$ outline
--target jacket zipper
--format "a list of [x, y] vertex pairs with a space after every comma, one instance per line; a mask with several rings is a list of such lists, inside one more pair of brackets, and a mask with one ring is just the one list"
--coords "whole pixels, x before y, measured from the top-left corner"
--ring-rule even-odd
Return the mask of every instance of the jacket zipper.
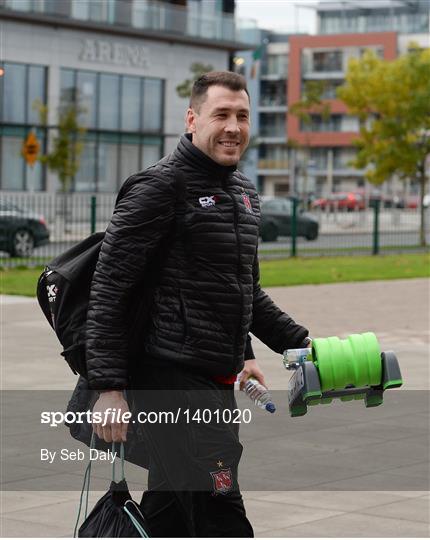
[[241, 269], [241, 241], [239, 232], [238, 227], [238, 221], [239, 211], [237, 202], [233, 194], [226, 189], [226, 181], [223, 181], [223, 185], [224, 189], [231, 199], [233, 203], [234, 211], [234, 226], [236, 237], [238, 250], [237, 267], [237, 280], [241, 294], [241, 298], [239, 324], [236, 332], [234, 345], [233, 360], [233, 365], [236, 364], [236, 361], [238, 349], [238, 342], [239, 336], [241, 332], [243, 315], [243, 289], [242, 284], [240, 279]]

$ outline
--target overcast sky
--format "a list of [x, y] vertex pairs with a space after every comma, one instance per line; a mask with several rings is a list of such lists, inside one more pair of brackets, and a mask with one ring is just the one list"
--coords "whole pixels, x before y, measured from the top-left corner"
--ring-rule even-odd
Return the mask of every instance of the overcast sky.
[[258, 27], [266, 29], [287, 32], [300, 32], [315, 33], [315, 10], [304, 7], [305, 5], [316, 4], [319, 0], [236, 0], [236, 17], [243, 19], [256, 19]]

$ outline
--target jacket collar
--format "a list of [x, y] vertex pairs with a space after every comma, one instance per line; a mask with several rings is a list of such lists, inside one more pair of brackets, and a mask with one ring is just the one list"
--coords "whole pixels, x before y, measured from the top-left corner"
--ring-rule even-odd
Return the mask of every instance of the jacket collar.
[[196, 171], [208, 176], [216, 178], [224, 178], [233, 173], [237, 169], [237, 165], [229, 166], [224, 166], [219, 164], [213, 160], [207, 155], [197, 148], [192, 142], [192, 134], [188, 133], [182, 135], [175, 152], [176, 155], [180, 161], [193, 167]]

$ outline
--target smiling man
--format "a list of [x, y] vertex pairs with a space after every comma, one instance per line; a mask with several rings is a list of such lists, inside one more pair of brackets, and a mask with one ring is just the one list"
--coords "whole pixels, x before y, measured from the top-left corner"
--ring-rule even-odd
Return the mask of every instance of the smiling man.
[[200, 150], [220, 165], [229, 166], [235, 166], [248, 146], [250, 126], [250, 113], [249, 98], [245, 89], [236, 91], [224, 86], [211, 86], [207, 89], [204, 80], [199, 79], [194, 86], [190, 104], [187, 114], [187, 127], [192, 136], [192, 143]]
[[[246, 515], [237, 479], [238, 465], [242, 451], [236, 423], [195, 423], [190, 419], [195, 411], [210, 410], [214, 414], [235, 410], [234, 381], [240, 372], [242, 385], [251, 375], [264, 384], [264, 377], [254, 358], [248, 331], [254, 334], [276, 352], [305, 345], [308, 332], [277, 307], [260, 287], [257, 249], [260, 218], [259, 201], [255, 186], [237, 170], [237, 165], [249, 142], [250, 120], [249, 97], [243, 77], [231, 72], [212, 72], [204, 75], [195, 82], [186, 116], [187, 134], [182, 136], [175, 151], [148, 169], [138, 173], [127, 181], [108, 227], [92, 283], [87, 321], [87, 361], [89, 386], [101, 392], [93, 410], [103, 412], [110, 407], [123, 412], [129, 409], [122, 391], [133, 387], [133, 409], [145, 413], [186, 411], [181, 421], [169, 426], [145, 423], [143, 431], [149, 454], [149, 490], [144, 493], [141, 505], [149, 523], [151, 536], [250, 537], [254, 533]], [[104, 426], [94, 425], [97, 435], [108, 442], [126, 440], [127, 425], [114, 421]], [[130, 305], [141, 293], [142, 284], [152, 291], [148, 318], [138, 319]], [[129, 331], [130, 311], [139, 337], [141, 354], [131, 362], [129, 351]]]

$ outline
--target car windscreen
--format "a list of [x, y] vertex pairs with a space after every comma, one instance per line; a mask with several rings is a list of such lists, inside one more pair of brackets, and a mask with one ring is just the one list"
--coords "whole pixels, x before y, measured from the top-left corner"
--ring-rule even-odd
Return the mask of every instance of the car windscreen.
[[291, 214], [292, 210], [292, 204], [290, 200], [286, 199], [274, 199], [263, 202], [262, 207], [262, 212], [270, 212], [286, 214]]

